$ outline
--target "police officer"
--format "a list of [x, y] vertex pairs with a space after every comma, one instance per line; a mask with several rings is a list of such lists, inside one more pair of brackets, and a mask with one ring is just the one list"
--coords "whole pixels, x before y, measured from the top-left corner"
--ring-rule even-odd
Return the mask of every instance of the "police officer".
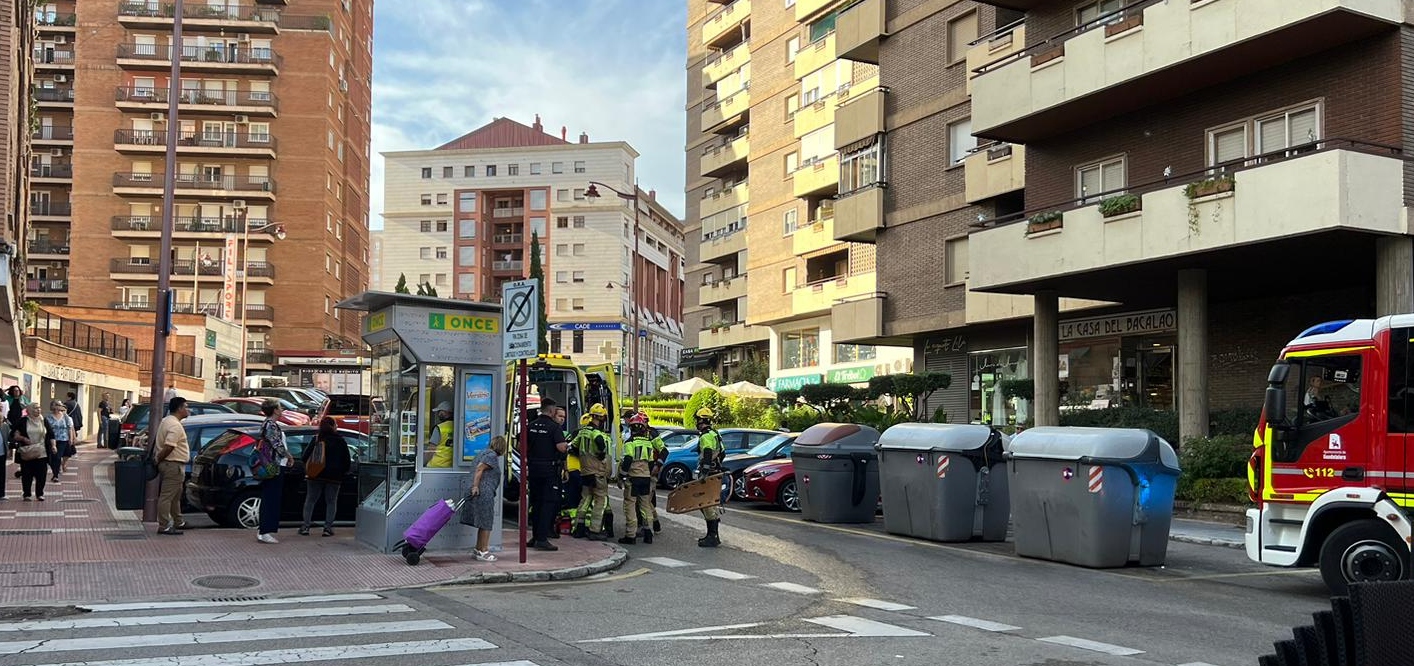
[[528, 545], [541, 551], [555, 551], [559, 548], [549, 542], [561, 501], [561, 463], [568, 446], [563, 427], [564, 411], [552, 400], [546, 398], [541, 403], [540, 416], [526, 425], [528, 456], [526, 463], [529, 507], [531, 514], [533, 533]]
[[[631, 545], [636, 543], [640, 530], [646, 544], [653, 543], [653, 532], [648, 526], [654, 513], [649, 498], [653, 493], [654, 481], [651, 471], [651, 465], [655, 458], [655, 443], [649, 436], [648, 418], [640, 411], [626, 420], [632, 436], [624, 447], [624, 455], [620, 463], [621, 475], [626, 476], [627, 484], [624, 490], [625, 534], [618, 543]], [[643, 528], [639, 530], [640, 520]]]
[[[709, 408], [704, 407], [695, 412], [696, 426], [699, 436], [698, 478], [706, 478], [722, 471], [723, 451], [720, 435], [713, 427], [712, 421], [714, 414]], [[720, 545], [718, 530], [720, 519], [719, 506], [715, 505], [700, 509], [706, 522], [707, 534], [696, 542], [701, 547], [716, 547]]]
[[596, 402], [581, 419], [582, 426], [571, 443], [571, 451], [576, 452], [580, 460], [581, 470], [582, 498], [577, 509], [578, 523], [572, 532], [572, 537], [603, 541], [608, 538], [601, 528], [604, 512], [608, 505], [607, 489], [609, 441], [602, 429], [603, 422], [608, 416], [607, 408]]

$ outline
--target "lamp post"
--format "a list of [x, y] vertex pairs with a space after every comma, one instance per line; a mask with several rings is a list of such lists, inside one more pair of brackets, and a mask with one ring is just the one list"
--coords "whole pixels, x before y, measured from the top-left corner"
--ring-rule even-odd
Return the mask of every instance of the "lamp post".
[[638, 187], [635, 183], [633, 193], [624, 193], [606, 184], [591, 180], [584, 196], [592, 200], [602, 197], [596, 187], [603, 187], [612, 192], [621, 199], [631, 202], [634, 222], [633, 227], [634, 253], [631, 259], [628, 286], [632, 311], [632, 345], [630, 354], [633, 410], [637, 412], [639, 407], [640, 385], [639, 349], [640, 344], [639, 306], [636, 296], [636, 266], [640, 249], [639, 242], [640, 235]]
[[[250, 234], [252, 230], [247, 219], [248, 209], [244, 207], [236, 208], [238, 224], [243, 232], [241, 255], [242, 264], [240, 305], [241, 309], [241, 336], [240, 361], [238, 379], [243, 387], [247, 369], [248, 343], [248, 300], [249, 260], [248, 255]], [[273, 234], [277, 240], [282, 240], [287, 236], [283, 226], [273, 223], [267, 223], [255, 229], [256, 233], [273, 229]]]

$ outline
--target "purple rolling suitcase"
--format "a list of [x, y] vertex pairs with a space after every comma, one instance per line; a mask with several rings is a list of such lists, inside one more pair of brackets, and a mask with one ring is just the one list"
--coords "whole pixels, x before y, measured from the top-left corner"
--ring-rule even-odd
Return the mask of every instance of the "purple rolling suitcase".
[[462, 501], [443, 500], [434, 504], [421, 515], [403, 534], [404, 539], [394, 547], [399, 548], [408, 565], [417, 565], [428, 544], [436, 535], [457, 513]]

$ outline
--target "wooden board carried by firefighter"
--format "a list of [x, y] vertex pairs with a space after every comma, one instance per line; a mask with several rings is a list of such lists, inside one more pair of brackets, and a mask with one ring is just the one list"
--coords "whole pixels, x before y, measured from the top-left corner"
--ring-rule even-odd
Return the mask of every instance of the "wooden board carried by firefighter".
[[667, 511], [673, 514], [682, 514], [721, 504], [723, 496], [723, 488], [727, 475], [723, 473], [719, 473], [696, 480], [685, 482], [669, 493]]

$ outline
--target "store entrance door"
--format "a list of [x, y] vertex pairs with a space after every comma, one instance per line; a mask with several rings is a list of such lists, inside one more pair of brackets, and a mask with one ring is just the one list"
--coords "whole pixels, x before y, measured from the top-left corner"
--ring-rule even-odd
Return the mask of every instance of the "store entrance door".
[[1151, 345], [1139, 348], [1138, 355], [1139, 376], [1138, 380], [1139, 404], [1158, 410], [1170, 410], [1174, 408], [1174, 367], [1175, 351], [1172, 346], [1155, 346]]

